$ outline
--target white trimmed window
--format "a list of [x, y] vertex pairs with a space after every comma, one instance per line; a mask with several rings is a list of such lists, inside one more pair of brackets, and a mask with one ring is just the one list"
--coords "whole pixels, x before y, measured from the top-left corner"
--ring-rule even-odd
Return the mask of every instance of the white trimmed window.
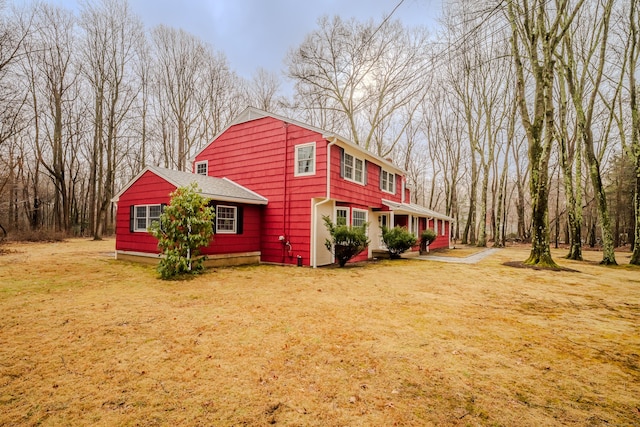
[[300, 176], [315, 175], [315, 154], [316, 142], [311, 143], [301, 144], [295, 146], [295, 163], [296, 165], [295, 176]]
[[395, 194], [395, 174], [382, 169], [381, 174], [380, 186], [383, 191]]
[[362, 226], [367, 223], [368, 211], [355, 208], [353, 208], [352, 211], [352, 221], [351, 225], [354, 227], [358, 227]]
[[138, 232], [147, 232], [149, 228], [153, 222], [158, 222], [162, 211], [162, 205], [158, 204], [159, 205], [136, 205], [133, 210], [134, 215], [133, 220], [133, 231]]
[[196, 174], [207, 176], [208, 174], [208, 161], [200, 161], [195, 163], [195, 169]]
[[235, 234], [237, 231], [237, 207], [231, 206], [218, 205], [216, 208], [216, 234]]
[[349, 225], [349, 208], [345, 207], [336, 207], [335, 212], [335, 221], [336, 225], [340, 226], [343, 225]]
[[344, 178], [348, 180], [363, 184], [365, 183], [365, 162], [361, 159], [353, 156], [345, 152], [343, 162], [343, 170]]

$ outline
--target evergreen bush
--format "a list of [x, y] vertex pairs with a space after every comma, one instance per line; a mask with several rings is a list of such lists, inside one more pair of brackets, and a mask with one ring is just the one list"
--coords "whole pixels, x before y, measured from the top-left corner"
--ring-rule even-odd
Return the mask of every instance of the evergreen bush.
[[166, 206], [160, 217], [159, 222], [154, 222], [150, 228], [151, 234], [158, 238], [158, 246], [164, 255], [158, 266], [158, 270], [163, 279], [169, 279], [188, 274], [195, 274], [204, 269], [203, 262], [204, 258], [199, 256], [201, 248], [209, 245], [214, 234], [213, 230], [214, 208], [208, 206], [208, 200], [199, 194], [197, 185], [193, 183], [186, 187], [181, 187], [172, 192], [170, 204]]

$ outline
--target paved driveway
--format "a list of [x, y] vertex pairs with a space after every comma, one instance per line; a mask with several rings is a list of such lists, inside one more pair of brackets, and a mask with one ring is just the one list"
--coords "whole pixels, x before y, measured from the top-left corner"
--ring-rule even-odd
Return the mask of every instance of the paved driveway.
[[451, 257], [432, 255], [424, 255], [416, 257], [416, 259], [435, 261], [444, 262], [455, 263], [470, 264], [474, 264], [499, 250], [498, 248], [489, 248], [469, 256], [461, 258], [459, 257]]

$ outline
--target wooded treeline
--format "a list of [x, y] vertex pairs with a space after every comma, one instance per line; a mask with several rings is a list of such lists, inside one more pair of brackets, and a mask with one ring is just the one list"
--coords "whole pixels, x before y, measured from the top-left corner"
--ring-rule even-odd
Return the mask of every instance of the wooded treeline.
[[501, 246], [511, 240], [532, 241], [530, 263], [552, 265], [549, 244], [567, 243], [571, 258], [580, 259], [583, 244], [601, 245], [604, 263], [615, 263], [614, 248], [629, 243], [634, 250], [632, 262], [640, 264], [640, 155], [638, 99], [639, 0], [514, 0], [487, 3], [467, 0], [447, 4], [438, 32], [406, 27], [392, 18], [365, 22], [337, 17], [322, 17], [300, 45], [292, 47], [285, 59], [285, 77], [259, 68], [250, 81], [232, 71], [223, 52], [183, 30], [162, 26], [146, 29], [124, 0], [83, 1], [76, 12], [41, 2], [20, 8], [0, 2], [0, 233], [45, 235], [51, 231], [97, 238], [113, 232], [112, 196], [147, 164], [186, 170], [190, 158], [248, 104], [336, 132], [405, 169], [415, 202], [455, 217], [454, 238], [464, 243]]

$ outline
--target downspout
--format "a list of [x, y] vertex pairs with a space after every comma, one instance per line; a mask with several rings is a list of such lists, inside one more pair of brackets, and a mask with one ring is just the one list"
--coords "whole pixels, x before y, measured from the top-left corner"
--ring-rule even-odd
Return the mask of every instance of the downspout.
[[317, 268], [317, 226], [318, 206], [326, 203], [331, 200], [331, 189], [330, 185], [331, 171], [330, 167], [331, 163], [331, 148], [337, 141], [337, 137], [334, 136], [327, 146], [327, 152], [326, 156], [327, 160], [326, 171], [326, 195], [324, 199], [314, 204], [312, 218], [312, 240], [311, 247], [313, 256], [312, 263], [312, 268]]
[[282, 264], [284, 264], [286, 260], [285, 248], [286, 242], [288, 242], [289, 237], [286, 232], [286, 224], [288, 204], [287, 202], [288, 196], [287, 192], [288, 172], [288, 128], [289, 124], [286, 122], [282, 122], [285, 130], [284, 141], [284, 167], [285, 175], [283, 186], [283, 203], [282, 226], [282, 235], [284, 238], [282, 248]]

